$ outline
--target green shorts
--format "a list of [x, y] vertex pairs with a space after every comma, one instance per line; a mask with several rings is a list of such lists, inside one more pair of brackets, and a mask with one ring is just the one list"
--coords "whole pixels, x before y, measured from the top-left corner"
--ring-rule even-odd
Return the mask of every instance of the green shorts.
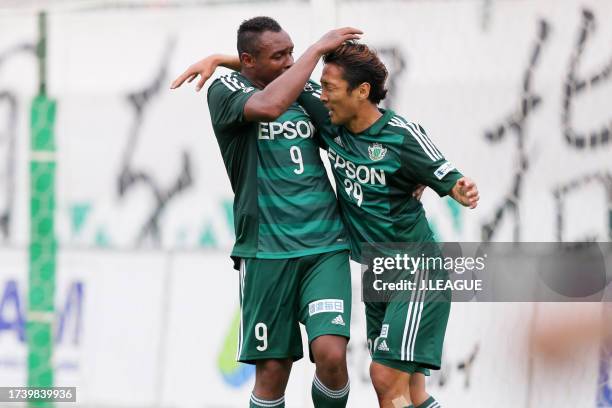
[[[420, 372], [429, 376], [429, 369], [439, 369], [441, 364], [442, 348], [450, 310], [450, 292], [435, 292], [417, 289], [402, 298], [410, 300], [392, 300], [388, 302], [365, 302], [366, 312], [368, 345], [373, 361], [409, 373]], [[431, 279], [447, 279], [446, 272], [434, 273], [432, 277], [422, 271], [407, 278], [415, 282]]]
[[241, 320], [238, 343], [238, 361], [248, 363], [263, 359], [278, 359], [291, 358], [295, 361], [303, 357], [303, 347], [299, 323], [305, 324], [309, 342], [322, 335], [336, 335], [350, 338], [351, 294], [351, 281], [348, 251], [339, 251], [286, 259], [260, 259], [250, 258], [242, 259], [240, 263], [240, 292]]

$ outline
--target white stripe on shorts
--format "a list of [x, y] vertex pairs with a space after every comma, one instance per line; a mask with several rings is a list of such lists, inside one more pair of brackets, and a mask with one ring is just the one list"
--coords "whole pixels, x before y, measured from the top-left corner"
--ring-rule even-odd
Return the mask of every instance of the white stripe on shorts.
[[[404, 330], [402, 341], [401, 350], [401, 360], [406, 360], [406, 342], [408, 333], [408, 329], [412, 312], [414, 300], [415, 300], [415, 296], [417, 291], [416, 290], [411, 292], [411, 298], [409, 303], [407, 315]], [[414, 276], [415, 276], [414, 281], [417, 282], [420, 275], [420, 271], [417, 271]]]
[[241, 352], [243, 343], [243, 312], [244, 290], [244, 282], [246, 267], [244, 259], [240, 259], [239, 280], [239, 286], [240, 308], [240, 328], [239, 332], [238, 345], [236, 359], [238, 361], [240, 357]]
[[[409, 361], [414, 361], [414, 350], [415, 346], [421, 319], [423, 309], [424, 305], [424, 300], [427, 290], [422, 290], [424, 291], [420, 291], [419, 309], [418, 314], [416, 320], [416, 325], [412, 341], [412, 343], [409, 355]], [[427, 269], [425, 272], [425, 277], [424, 281], [427, 286], [428, 279], [429, 275], [429, 271]]]

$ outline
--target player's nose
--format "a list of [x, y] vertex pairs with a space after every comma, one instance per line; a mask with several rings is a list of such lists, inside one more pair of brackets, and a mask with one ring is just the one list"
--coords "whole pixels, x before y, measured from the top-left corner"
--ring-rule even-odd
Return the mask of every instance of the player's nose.
[[325, 90], [322, 90], [320, 97], [321, 102], [326, 103], [328, 102], [328, 98], [327, 94]]

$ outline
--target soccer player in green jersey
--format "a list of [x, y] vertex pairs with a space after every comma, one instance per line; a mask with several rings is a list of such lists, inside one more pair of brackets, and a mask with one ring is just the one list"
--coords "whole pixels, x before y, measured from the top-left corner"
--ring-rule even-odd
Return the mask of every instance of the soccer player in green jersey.
[[[479, 196], [475, 184], [460, 174], [442, 155], [421, 126], [408, 121], [389, 110], [381, 110], [376, 106], [385, 96], [386, 69], [374, 53], [362, 44], [346, 44], [324, 57], [325, 65], [322, 78], [323, 88], [312, 82], [307, 85], [299, 100], [313, 118], [326, 148], [338, 189], [341, 212], [351, 239], [352, 258], [361, 263], [361, 242], [430, 242], [434, 240], [422, 206], [412, 193], [419, 183], [429, 186], [442, 196], [448, 194], [463, 205], [475, 209]], [[425, 375], [430, 368], [439, 370], [443, 340], [450, 309], [449, 302], [431, 300], [431, 294], [414, 291], [410, 301], [385, 303], [366, 302], [368, 341], [373, 358], [370, 373], [381, 407], [408, 406], [412, 402], [420, 408], [435, 408], [440, 405], [425, 392]], [[181, 83], [186, 79], [193, 79], [201, 73], [200, 87], [212, 71], [210, 62], [233, 66], [236, 62], [224, 57], [214, 57], [193, 66], [177, 80]], [[432, 271], [432, 275], [444, 279], [444, 271]], [[415, 273], [414, 280], [423, 278], [424, 273]]]
[[292, 40], [274, 19], [257, 17], [242, 23], [238, 31], [237, 45], [241, 70], [215, 80], [208, 90], [208, 104], [213, 128], [235, 196], [233, 205], [236, 240], [231, 256], [239, 266], [241, 317], [238, 351], [238, 361], [256, 364], [255, 386], [250, 400], [250, 407], [285, 407], [284, 394], [293, 361], [302, 358], [302, 344], [299, 323], [304, 323], [308, 335], [311, 355], [316, 365], [312, 396], [315, 407], [346, 407], [350, 385], [346, 366], [346, 349], [350, 331], [351, 294], [348, 244], [342, 222], [337, 211], [337, 201], [320, 158], [318, 145], [314, 140], [314, 127], [308, 115], [295, 102], [320, 57], [350, 39], [358, 38], [359, 30], [347, 28], [330, 31], [311, 47], [294, 64]]
[[[311, 81], [298, 100], [311, 116], [327, 149], [338, 191], [341, 213], [351, 240], [351, 259], [362, 263], [362, 243], [432, 243], [434, 239], [421, 202], [412, 197], [411, 193], [420, 183], [429, 186], [441, 196], [449, 195], [464, 206], [475, 208], [479, 199], [477, 186], [447, 161], [420, 125], [407, 120], [390, 110], [379, 109], [377, 105], [385, 96], [386, 68], [374, 53], [364, 44], [348, 43], [326, 55], [320, 86]], [[373, 361], [370, 368], [371, 378], [382, 407], [412, 403], [419, 408], [436, 408], [440, 405], [425, 392], [425, 375], [430, 369], [440, 369], [442, 346], [451, 304], [436, 293], [413, 289], [408, 301], [366, 302], [367, 334]], [[423, 279], [448, 279], [445, 270], [415, 271], [412, 280], [419, 284]], [[432, 256], [441, 256], [436, 246], [426, 244], [420, 247]]]

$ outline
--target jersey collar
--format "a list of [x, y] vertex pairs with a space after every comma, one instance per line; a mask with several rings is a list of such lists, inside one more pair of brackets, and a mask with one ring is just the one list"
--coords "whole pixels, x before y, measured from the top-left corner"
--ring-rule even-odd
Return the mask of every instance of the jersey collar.
[[387, 124], [396, 114], [390, 109], [384, 110], [386, 109], [379, 108], [379, 111], [384, 114], [381, 117], [362, 133], [363, 134], [374, 136], [380, 133]]

